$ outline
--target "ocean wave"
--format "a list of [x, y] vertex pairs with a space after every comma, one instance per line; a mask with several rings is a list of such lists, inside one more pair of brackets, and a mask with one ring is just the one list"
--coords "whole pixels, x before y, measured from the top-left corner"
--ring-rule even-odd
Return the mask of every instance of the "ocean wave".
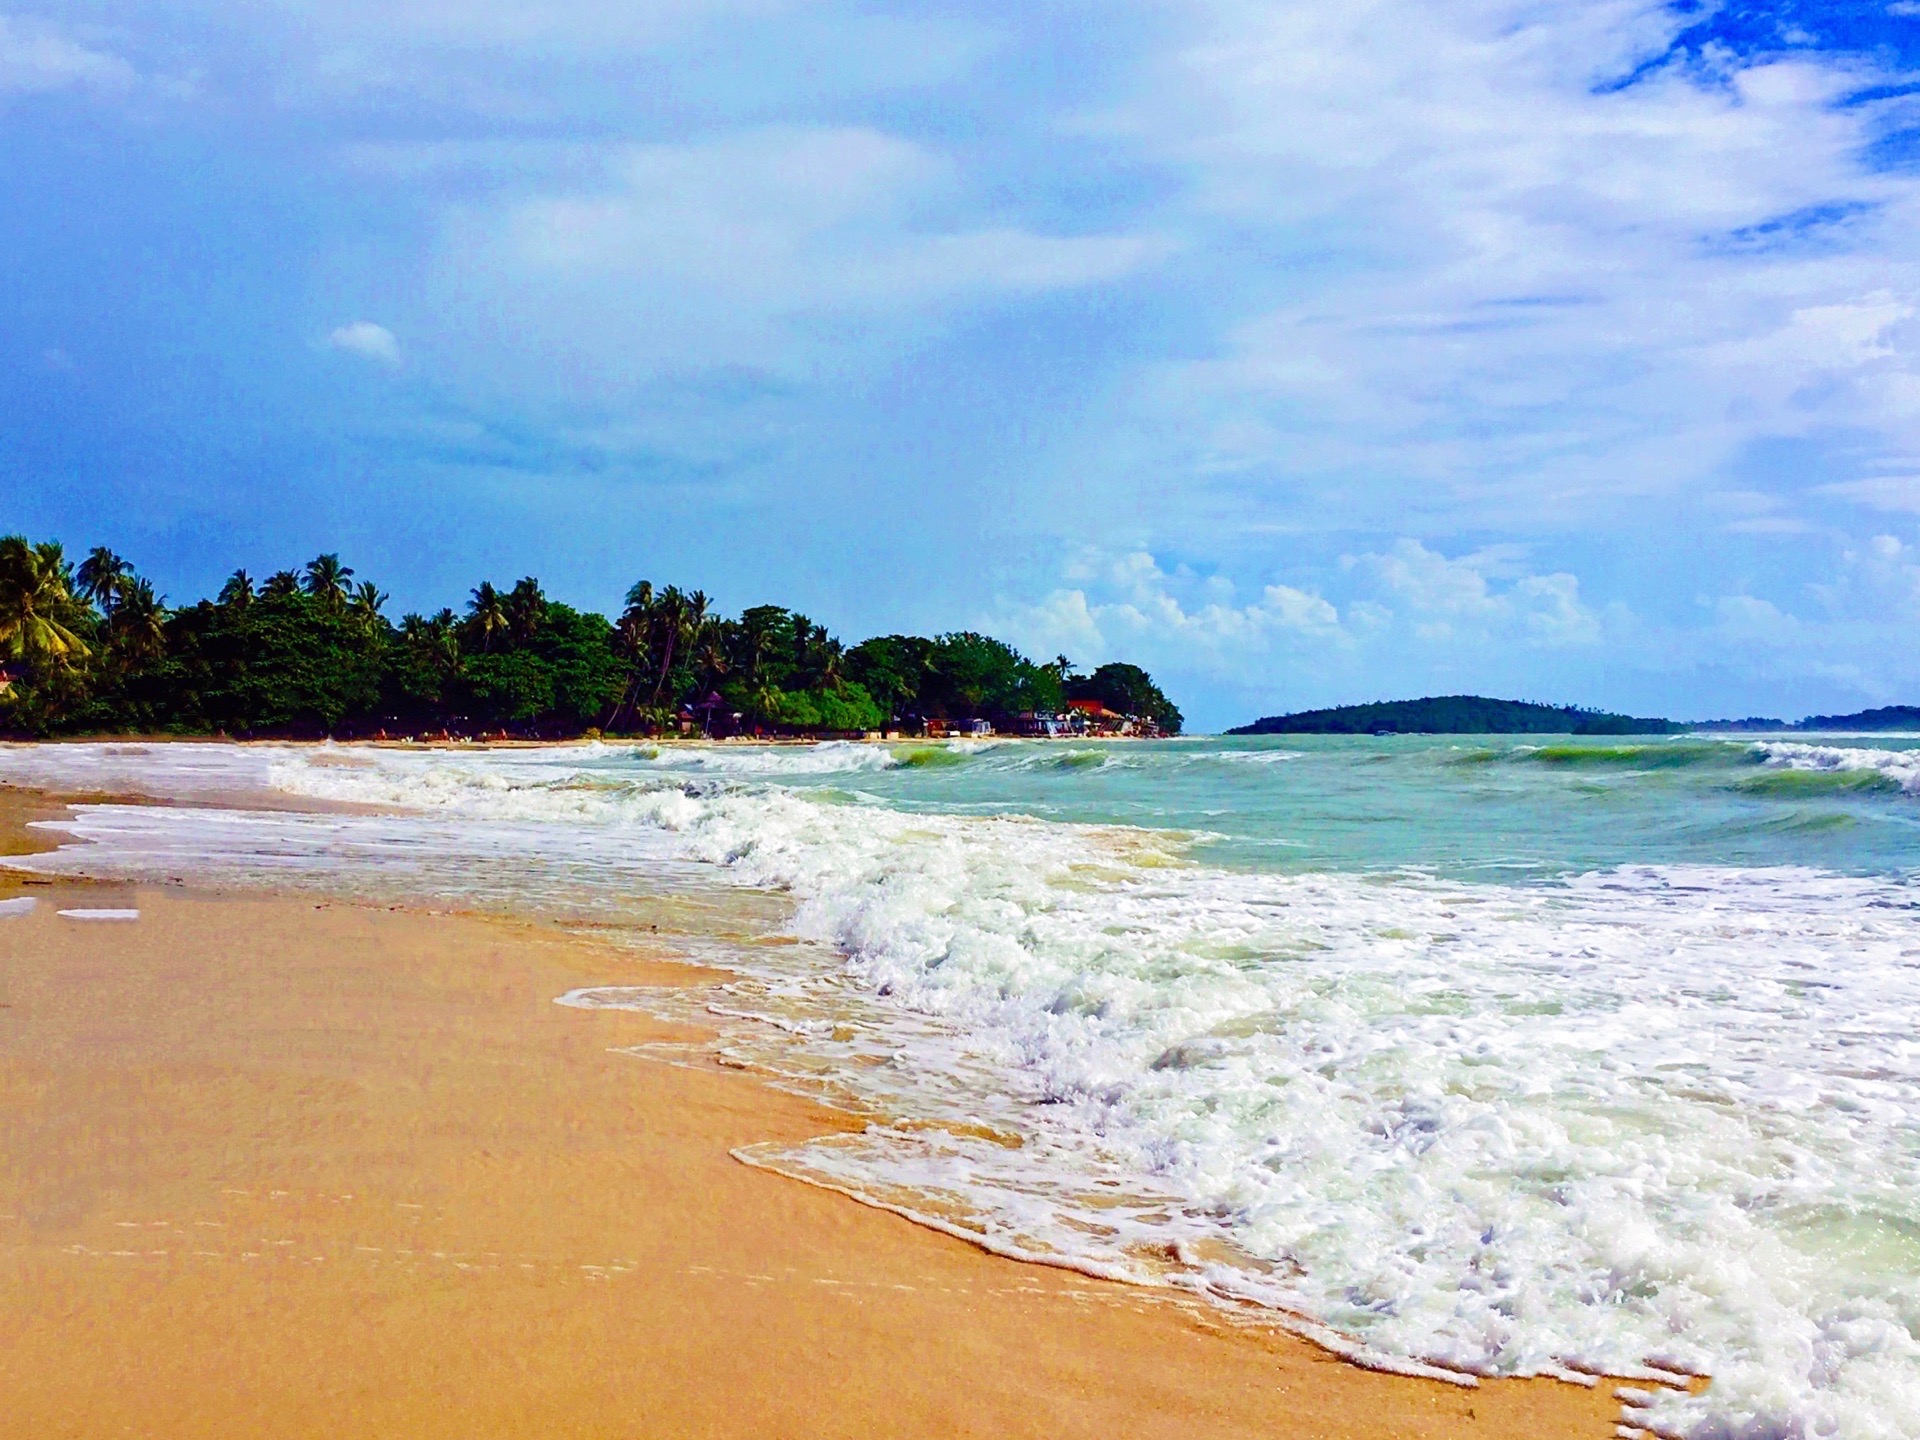
[[1740, 751], [1740, 745], [1717, 741], [1678, 740], [1612, 744], [1586, 743], [1518, 746], [1511, 752], [1514, 758], [1545, 765], [1581, 767], [1661, 768], [1681, 768], [1734, 762]]
[[903, 763], [895, 750], [874, 742], [838, 741], [812, 744], [766, 745], [706, 744], [662, 746], [643, 758], [643, 763], [667, 772], [770, 777], [857, 773], [889, 769]]
[[[715, 776], [573, 752], [366, 752], [368, 765], [292, 750], [273, 755], [270, 782], [285, 793], [410, 811], [409, 816], [266, 816], [216, 849], [336, 867], [356, 834], [429, 854], [444, 836], [485, 836], [493, 854], [552, 852], [616, 898], [663, 855], [787, 897], [792, 946], [747, 946], [727, 962], [743, 976], [728, 1008], [745, 1022], [725, 1042], [770, 1069], [847, 1088], [881, 1120], [866, 1132], [751, 1158], [919, 1215], [1001, 1249], [1272, 1306], [1332, 1328], [1374, 1353], [1475, 1373], [1539, 1373], [1564, 1365], [1712, 1370], [1708, 1396], [1659, 1398], [1649, 1418], [1674, 1432], [1714, 1420], [1747, 1434], [1920, 1435], [1920, 1260], [1897, 1237], [1920, 1229], [1920, 1053], [1909, 1037], [1920, 994], [1920, 898], [1908, 883], [1789, 868], [1615, 867], [1545, 884], [1464, 884], [1415, 873], [1238, 873], [1195, 862], [1190, 837], [1152, 830], [827, 803], [758, 775]], [[135, 869], [167, 833], [165, 865], [184, 863], [226, 811], [145, 809], [136, 815], [87, 810], [73, 826]], [[543, 904], [549, 871], [495, 865], [492, 878]]]
[[1895, 751], [1886, 749], [1769, 741], [1755, 743], [1750, 750], [1766, 764], [1782, 773], [1822, 774], [1835, 777], [1834, 782], [1844, 787], [1855, 776], [1868, 785], [1876, 780], [1910, 794], [1920, 794], [1920, 750]]

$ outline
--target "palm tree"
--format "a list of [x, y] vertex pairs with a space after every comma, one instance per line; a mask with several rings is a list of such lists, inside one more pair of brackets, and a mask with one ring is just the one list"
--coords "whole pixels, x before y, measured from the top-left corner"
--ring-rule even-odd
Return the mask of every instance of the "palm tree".
[[370, 581], [363, 581], [354, 589], [348, 610], [357, 627], [370, 634], [379, 622], [381, 609], [389, 596]]
[[255, 587], [251, 576], [243, 569], [237, 569], [227, 580], [218, 595], [218, 603], [237, 610], [243, 610], [249, 606], [255, 597]]
[[617, 652], [628, 666], [628, 681], [620, 699], [609, 716], [607, 729], [620, 729], [623, 719], [630, 724], [638, 705], [642, 685], [653, 673], [653, 655], [658, 626], [654, 590], [650, 581], [640, 580], [630, 587], [625, 598], [625, 607], [615, 626], [614, 644]]
[[814, 669], [818, 684], [826, 689], [838, 691], [844, 687], [845, 648], [841, 641], [823, 633], [815, 650], [814, 659]]
[[722, 626], [709, 620], [703, 628], [694, 653], [694, 662], [700, 691], [705, 692], [716, 691], [731, 668], [731, 658]]
[[545, 620], [547, 603], [536, 578], [528, 576], [521, 579], [508, 594], [501, 605], [507, 620], [509, 633], [514, 641], [523, 644], [531, 640]]
[[106, 547], [97, 545], [78, 566], [76, 589], [81, 596], [98, 605], [103, 614], [111, 617], [133, 572], [130, 563]]
[[690, 611], [689, 598], [675, 586], [668, 586], [655, 603], [654, 612], [661, 653], [659, 658], [649, 705], [657, 708], [673, 662], [676, 647], [687, 627]]
[[474, 589], [469, 607], [469, 620], [481, 636], [483, 651], [490, 651], [494, 636], [507, 630], [509, 621], [501, 595], [490, 582], [484, 582]]
[[461, 658], [456, 618], [450, 609], [443, 609], [431, 618], [412, 613], [404, 617], [400, 629], [402, 640], [436, 669], [442, 689], [461, 672]]
[[156, 659], [165, 651], [164, 626], [167, 616], [163, 598], [156, 595], [151, 584], [143, 579], [130, 579], [123, 584], [115, 611], [109, 621], [109, 640], [116, 652], [126, 659], [138, 661]]
[[61, 546], [51, 541], [34, 546], [16, 534], [0, 539], [0, 652], [39, 668], [62, 669], [89, 654], [89, 647], [73, 627], [78, 609]]
[[309, 562], [304, 571], [303, 588], [327, 613], [339, 615], [345, 608], [349, 593], [349, 582], [355, 573], [353, 569], [342, 564], [337, 553], [324, 553]]
[[260, 593], [263, 599], [283, 600], [291, 598], [300, 592], [300, 583], [298, 575], [293, 570], [281, 570], [269, 576]]

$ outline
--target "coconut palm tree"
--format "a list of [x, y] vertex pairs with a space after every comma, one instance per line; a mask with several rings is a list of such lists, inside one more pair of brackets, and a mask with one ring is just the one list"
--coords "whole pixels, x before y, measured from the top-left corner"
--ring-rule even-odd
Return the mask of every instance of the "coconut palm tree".
[[509, 622], [503, 598], [491, 582], [484, 582], [473, 590], [468, 612], [470, 623], [481, 637], [483, 651], [490, 651], [494, 638], [508, 630]]
[[689, 598], [676, 586], [668, 586], [654, 603], [658, 655], [649, 705], [657, 708], [672, 666], [677, 647], [685, 635], [690, 615]]
[[34, 546], [18, 535], [0, 538], [0, 651], [37, 669], [63, 670], [90, 654], [88, 645], [75, 629], [78, 606], [61, 546], [50, 541]]
[[108, 548], [97, 545], [79, 565], [76, 577], [78, 594], [97, 605], [103, 614], [111, 616], [133, 574], [131, 564]]
[[237, 569], [227, 580], [218, 595], [218, 604], [238, 610], [245, 610], [255, 598], [255, 587], [251, 576], [243, 569]]
[[146, 661], [158, 658], [165, 650], [164, 626], [167, 616], [163, 598], [156, 595], [151, 584], [144, 579], [132, 578], [123, 582], [116, 607], [108, 623], [109, 644], [119, 656], [129, 661]]
[[731, 669], [732, 661], [723, 626], [710, 620], [703, 628], [693, 653], [693, 657], [699, 691], [704, 693], [717, 689]]
[[536, 578], [528, 576], [521, 579], [507, 595], [501, 605], [508, 623], [508, 633], [513, 641], [523, 644], [531, 640], [546, 618], [547, 602]]
[[260, 591], [261, 598], [276, 600], [289, 599], [300, 593], [300, 578], [293, 570], [281, 570], [270, 575]]
[[365, 633], [371, 633], [379, 624], [381, 608], [390, 597], [370, 581], [363, 581], [354, 590], [348, 606], [348, 612], [358, 628]]
[[461, 655], [455, 614], [449, 609], [443, 609], [431, 618], [409, 613], [404, 619], [399, 629], [403, 642], [428, 662], [438, 675], [443, 688], [459, 675], [461, 667]]
[[608, 728], [617, 729], [631, 723], [637, 710], [642, 690], [656, 673], [655, 656], [659, 631], [658, 605], [651, 581], [641, 580], [630, 587], [625, 598], [625, 608], [615, 625], [614, 642], [615, 650], [628, 667], [628, 681], [621, 698], [609, 716]]
[[615, 653], [626, 665], [627, 679], [621, 695], [609, 714], [605, 728], [612, 730], [623, 729], [630, 721], [638, 702], [640, 686], [650, 670], [649, 623], [639, 615], [633, 607], [629, 608], [614, 625], [612, 644]]
[[305, 566], [302, 584], [304, 589], [328, 614], [339, 615], [344, 611], [350, 592], [349, 582], [355, 573], [351, 567], [343, 565], [338, 554], [329, 552], [316, 557]]

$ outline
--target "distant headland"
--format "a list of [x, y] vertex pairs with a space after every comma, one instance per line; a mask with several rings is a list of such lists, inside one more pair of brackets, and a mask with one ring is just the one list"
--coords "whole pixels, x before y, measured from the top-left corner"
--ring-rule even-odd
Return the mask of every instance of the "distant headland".
[[1336, 707], [1265, 717], [1226, 733], [1238, 735], [1289, 734], [1571, 734], [1593, 735], [1664, 734], [1685, 728], [1665, 719], [1636, 717], [1569, 706], [1562, 707], [1468, 695], [1457, 695]]
[[1813, 715], [1796, 722], [1764, 717], [1684, 723], [1658, 717], [1641, 717], [1571, 706], [1558, 706], [1469, 695], [1457, 695], [1332, 707], [1265, 717], [1225, 732], [1234, 735], [1306, 734], [1503, 734], [1658, 735], [1690, 731], [1770, 732], [1920, 730], [1920, 706], [1889, 706], [1847, 714]]

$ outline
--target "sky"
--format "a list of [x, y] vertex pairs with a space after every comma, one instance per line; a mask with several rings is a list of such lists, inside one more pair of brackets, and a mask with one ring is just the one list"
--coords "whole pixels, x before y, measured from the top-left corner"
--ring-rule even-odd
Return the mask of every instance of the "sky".
[[1920, 700], [1920, 1], [1652, 5], [1621, 0], [1037, 0], [907, 4], [876, 0], [173, 0], [0, 0], [0, 528], [119, 550], [180, 604], [242, 566], [257, 575], [335, 550], [406, 610], [460, 603], [475, 582], [536, 575], [554, 597], [610, 611], [636, 578], [703, 588], [727, 611], [768, 600], [801, 608], [842, 635], [986, 628], [1038, 656], [1146, 664], [1202, 729], [1305, 706], [1464, 691], [1676, 716], [1788, 715]]

